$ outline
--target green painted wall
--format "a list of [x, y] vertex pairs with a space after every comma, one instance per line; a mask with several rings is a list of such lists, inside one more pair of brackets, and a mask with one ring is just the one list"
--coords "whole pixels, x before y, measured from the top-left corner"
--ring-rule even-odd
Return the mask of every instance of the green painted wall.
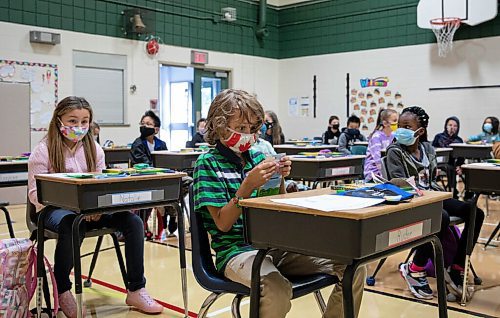
[[[254, 35], [258, 19], [258, 5], [247, 1], [225, 0], [67, 0], [0, 0], [0, 21], [4, 21], [23, 24], [117, 37], [128, 37], [122, 32], [123, 17], [121, 13], [124, 9], [133, 7], [149, 9], [154, 20], [155, 34], [161, 37], [164, 43], [171, 45], [260, 56], [275, 58], [279, 58], [279, 38], [277, 28], [278, 12], [270, 7], [267, 11], [270, 35], [265, 39], [263, 46], [259, 43]], [[220, 10], [224, 7], [236, 7], [238, 19], [237, 23], [220, 22], [221, 15]]]
[[[430, 30], [419, 29], [416, 24], [416, 6], [419, 0], [352, 0], [312, 1], [306, 5], [285, 7], [279, 10], [275, 8], [268, 8], [268, 27], [270, 34], [263, 43], [258, 42], [254, 34], [258, 19], [258, 4], [247, 0], [46, 0], [0, 0], [0, 20], [16, 23], [117, 37], [126, 37], [121, 29], [123, 24], [121, 12], [127, 8], [134, 7], [149, 9], [154, 20], [155, 34], [161, 37], [165, 44], [274, 58], [286, 58], [380, 48], [429, 43], [436, 42], [435, 37]], [[475, 27], [463, 26], [456, 32], [455, 39], [467, 39], [500, 35], [500, 17]], [[234, 23], [220, 22], [220, 10], [224, 7], [233, 7], [237, 9], [238, 21]]]

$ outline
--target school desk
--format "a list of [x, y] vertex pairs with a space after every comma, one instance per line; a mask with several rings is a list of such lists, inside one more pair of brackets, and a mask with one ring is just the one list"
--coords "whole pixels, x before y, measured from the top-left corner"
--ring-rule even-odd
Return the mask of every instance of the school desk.
[[[475, 194], [471, 203], [473, 211], [471, 213], [467, 246], [466, 266], [464, 274], [464, 281], [466, 281], [469, 264], [469, 256], [472, 252], [474, 224], [477, 207], [477, 202], [481, 193], [482, 194], [489, 195], [494, 193], [496, 194], [500, 194], [500, 166], [486, 163], [473, 163], [461, 166], [465, 175], [465, 190], [473, 192]], [[497, 234], [500, 228], [500, 221], [487, 241], [484, 248], [488, 246], [491, 241]], [[463, 296], [461, 304], [465, 304], [466, 300]]]
[[28, 177], [28, 160], [12, 160], [8, 161], [0, 161], [0, 188], [5, 187], [11, 187], [27, 185]]
[[435, 234], [440, 231], [442, 207], [443, 200], [450, 198], [451, 193], [426, 191], [422, 197], [413, 198], [410, 202], [393, 205], [383, 204], [358, 210], [326, 212], [273, 202], [272, 198], [292, 198], [331, 194], [332, 190], [327, 188], [302, 192], [240, 200], [240, 204], [243, 208], [246, 242], [259, 250], [252, 268], [252, 280], [250, 318], [259, 317], [260, 266], [268, 249], [274, 248], [317, 257], [332, 259], [339, 263], [347, 265], [342, 281], [343, 287], [344, 317], [354, 318], [352, 291], [353, 275], [358, 267], [367, 263], [431, 241], [434, 248], [438, 287], [439, 317], [447, 317], [443, 259], [441, 243]]
[[457, 143], [453, 143], [448, 146], [453, 148], [453, 158], [459, 158], [461, 157], [467, 159], [479, 160], [480, 161], [486, 159], [492, 158], [491, 151], [492, 153], [492, 144], [475, 144]]
[[290, 156], [292, 163], [290, 175], [287, 178], [312, 182], [315, 189], [319, 182], [328, 181], [339, 180], [358, 179], [362, 177], [363, 171], [363, 161], [366, 157], [363, 155], [357, 155], [330, 157], [317, 157], [309, 158], [306, 156], [297, 156]]
[[[178, 214], [179, 244], [180, 252], [185, 250], [184, 221], [178, 202], [181, 185], [181, 178], [187, 174], [176, 172], [162, 174], [107, 178], [101, 179], [92, 178], [88, 179], [78, 179], [68, 177], [64, 174], [44, 174], [36, 175], [38, 201], [47, 206], [53, 206], [79, 212], [73, 223], [73, 251], [75, 286], [75, 291], [78, 308], [78, 317], [81, 318], [82, 302], [82, 289], [79, 239], [79, 225], [85, 215], [109, 213], [169, 205], [176, 207]], [[187, 294], [186, 263], [184, 253], [180, 253], [181, 276], [185, 309], [187, 318]], [[41, 307], [41, 297], [43, 262], [43, 258], [38, 256], [37, 265], [38, 270], [37, 297], [37, 309], [39, 314]], [[44, 244], [43, 236], [44, 230], [44, 210], [42, 210], [38, 222], [38, 255], [43, 257]]]
[[288, 155], [296, 155], [302, 152], [318, 152], [321, 150], [327, 149], [333, 152], [334, 152], [338, 149], [338, 145], [310, 145], [300, 146], [289, 144], [282, 144], [278, 145], [274, 145], [273, 147], [277, 153], [285, 153]]
[[154, 167], [165, 168], [181, 171], [193, 171], [197, 158], [204, 152], [198, 151], [185, 152], [175, 151], [153, 151], [152, 154]]
[[105, 162], [107, 167], [108, 167], [112, 164], [125, 164], [129, 165], [130, 157], [130, 151], [131, 149], [127, 147], [115, 147], [113, 148], [103, 148], [105, 155]]

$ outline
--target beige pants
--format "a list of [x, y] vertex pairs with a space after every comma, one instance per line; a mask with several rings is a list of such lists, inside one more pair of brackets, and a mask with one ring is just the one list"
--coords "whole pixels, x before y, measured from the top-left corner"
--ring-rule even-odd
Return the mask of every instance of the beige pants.
[[[323, 273], [337, 276], [341, 280], [345, 269], [345, 265], [336, 264], [332, 261], [327, 259], [312, 257], [278, 250], [270, 250], [262, 264], [261, 271], [261, 285], [260, 318], [278, 318], [285, 317], [291, 308], [292, 288], [291, 283], [282, 275], [289, 276], [309, 275], [317, 273]], [[242, 284], [249, 287], [251, 286], [251, 278], [252, 264], [258, 251], [252, 251], [240, 254], [232, 258], [226, 266], [224, 275], [231, 280]], [[342, 288], [341, 284], [336, 284], [329, 298], [324, 318], [344, 318], [343, 305]], [[354, 312], [358, 315], [362, 299], [366, 270], [364, 266], [358, 268], [353, 280], [353, 284]]]

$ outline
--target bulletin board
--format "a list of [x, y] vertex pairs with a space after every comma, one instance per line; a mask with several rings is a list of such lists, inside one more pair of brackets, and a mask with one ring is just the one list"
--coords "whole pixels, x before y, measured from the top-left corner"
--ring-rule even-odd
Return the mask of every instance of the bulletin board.
[[359, 117], [361, 122], [360, 129], [365, 135], [369, 132], [373, 131], [376, 125], [378, 114], [381, 109], [393, 109], [399, 112], [405, 107], [403, 95], [400, 91], [395, 89], [388, 77], [378, 77], [374, 78], [362, 78], [353, 83], [349, 92], [349, 104], [350, 113]]
[[58, 68], [56, 64], [39, 63], [4, 60], [0, 60], [0, 81], [6, 82], [23, 83], [29, 83], [31, 96], [30, 115], [30, 127], [31, 131], [46, 131], [51, 119], [52, 113], [58, 101]]

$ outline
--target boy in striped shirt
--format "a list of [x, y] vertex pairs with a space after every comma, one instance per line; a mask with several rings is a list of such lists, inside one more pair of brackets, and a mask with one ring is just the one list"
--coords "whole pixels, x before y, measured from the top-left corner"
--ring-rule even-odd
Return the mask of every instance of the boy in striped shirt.
[[[255, 196], [258, 188], [267, 182], [277, 170], [285, 177], [289, 175], [291, 168], [291, 162], [288, 157], [283, 157], [279, 163], [267, 161], [262, 153], [250, 149], [256, 140], [256, 134], [264, 120], [264, 112], [262, 106], [255, 97], [242, 90], [227, 89], [223, 91], [215, 98], [210, 107], [207, 119], [205, 139], [216, 147], [207, 153], [200, 156], [196, 163], [194, 171], [194, 196], [196, 212], [202, 214], [204, 224], [212, 239], [211, 245], [216, 253], [216, 267], [229, 279], [249, 287], [251, 283], [251, 268], [257, 251], [245, 243], [241, 209], [238, 204], [239, 200]], [[332, 261], [278, 250], [271, 250], [261, 266], [261, 285], [260, 318], [276, 318], [285, 317], [291, 307], [292, 288], [290, 282], [282, 275], [308, 275], [316, 273], [327, 273], [341, 278], [345, 267]], [[342, 290], [341, 285], [336, 285], [332, 291], [324, 317], [343, 317]], [[361, 267], [355, 276], [353, 290], [355, 309], [357, 314], [361, 303], [366, 268]], [[285, 192], [283, 182], [280, 191]]]

